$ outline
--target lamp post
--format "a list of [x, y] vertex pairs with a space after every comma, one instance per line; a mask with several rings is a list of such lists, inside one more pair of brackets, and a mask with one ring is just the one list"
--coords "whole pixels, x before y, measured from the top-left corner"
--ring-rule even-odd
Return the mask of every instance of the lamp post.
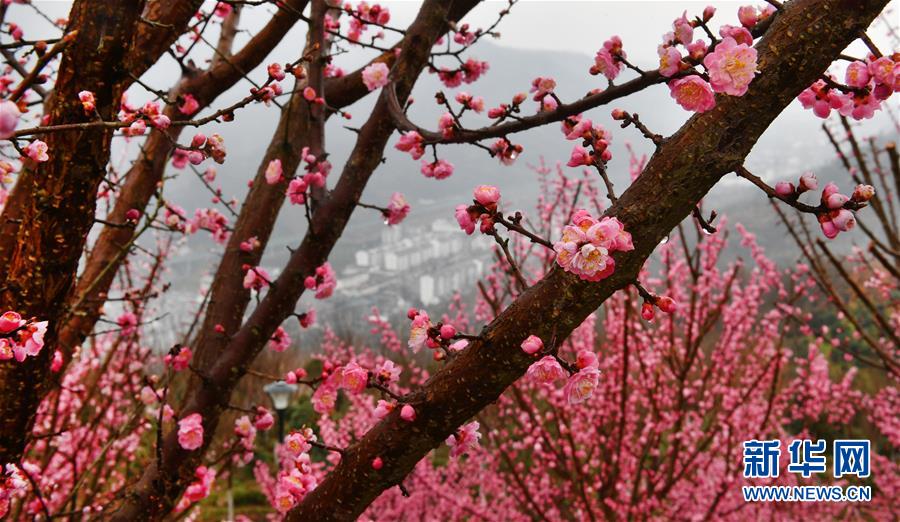
[[278, 442], [284, 440], [284, 417], [291, 397], [297, 389], [296, 384], [290, 384], [284, 381], [277, 381], [265, 386], [264, 390], [269, 396], [278, 416]]

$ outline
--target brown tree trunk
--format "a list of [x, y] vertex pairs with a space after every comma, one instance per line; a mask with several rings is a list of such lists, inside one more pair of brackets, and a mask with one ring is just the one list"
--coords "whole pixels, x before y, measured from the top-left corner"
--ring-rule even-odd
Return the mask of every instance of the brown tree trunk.
[[[6, 205], [16, 212], [2, 215], [5, 224], [13, 217], [18, 230], [15, 235], [3, 234], [0, 250], [6, 263], [0, 303], [0, 308], [50, 322], [44, 350], [37, 356], [20, 363], [13, 360], [0, 363], [0, 462], [17, 462], [21, 456], [40, 395], [39, 389], [53, 352], [63, 305], [71, 290], [79, 259], [94, 218], [97, 189], [106, 172], [112, 131], [99, 129], [52, 133], [46, 136], [50, 159], [45, 163], [26, 162], [25, 168]], [[63, 53], [53, 95], [47, 106], [50, 125], [88, 121], [77, 95], [81, 90], [95, 92], [97, 112], [105, 120], [113, 120], [118, 109], [121, 95], [131, 81], [121, 66], [144, 7], [144, 0], [124, 0], [99, 6], [96, 2], [77, 0], [72, 7], [67, 33], [79, 32]]]
[[[100, 317], [103, 304], [135, 233], [134, 229], [117, 226], [104, 226], [88, 257], [72, 298], [68, 303], [71, 315], [62, 328], [59, 337], [59, 344], [67, 364], [73, 349], [84, 341]], [[287, 8], [279, 10], [268, 24], [259, 32], [237, 53], [227, 60], [219, 60], [209, 70], [186, 77], [173, 89], [172, 98], [185, 94], [193, 95], [201, 108], [209, 106], [216, 98], [236, 84], [245, 74], [258, 66], [294, 25], [308, 0], [292, 0], [287, 3]], [[152, 130], [139, 155], [125, 177], [125, 181], [108, 218], [111, 223], [124, 223], [126, 211], [134, 208], [143, 212], [156, 191], [156, 187], [162, 179], [173, 145], [185, 127], [175, 125], [164, 131]], [[175, 121], [189, 119], [172, 106], [165, 108], [165, 114]]]
[[[520, 342], [531, 333], [546, 339], [563, 339], [614, 292], [629, 285], [660, 241], [691, 212], [700, 200], [722, 177], [740, 165], [760, 135], [778, 115], [804, 88], [814, 82], [885, 6], [888, 0], [798, 0], [786, 4], [765, 36], [758, 44], [760, 73], [744, 97], [717, 96], [717, 108], [692, 118], [655, 153], [642, 174], [605, 215], [619, 217], [634, 237], [635, 251], [615, 255], [617, 269], [611, 277], [595, 284], [587, 282], [556, 268], [524, 293], [483, 331], [481, 341], [476, 341], [414, 393], [406, 397], [418, 413], [413, 423], [400, 420], [399, 409], [373, 428], [362, 440], [351, 446], [328, 476], [287, 517], [295, 521], [355, 520], [383, 490], [399, 484], [423, 456], [439, 445], [462, 424], [498, 398], [505, 389], [523, 374], [533, 360], [520, 349]], [[378, 456], [384, 467], [375, 471], [370, 464]]]
[[[221, 415], [227, 406], [231, 392], [275, 330], [292, 312], [304, 289], [302, 280], [324, 262], [343, 231], [369, 178], [379, 163], [388, 139], [394, 130], [385, 100], [381, 97], [368, 121], [362, 128], [356, 145], [336, 187], [324, 200], [313, 215], [310, 230], [284, 270], [248, 320], [223, 347], [205, 342], [196, 344], [197, 357], [205, 363], [200, 367], [205, 378], [193, 379], [180, 412], [180, 417], [198, 411], [202, 414], [205, 433], [214, 433]], [[188, 452], [179, 447], [175, 432], [170, 432], [164, 438], [162, 463], [151, 462], [140, 480], [129, 492], [123, 504], [113, 515], [114, 521], [155, 520], [168, 513], [190, 479], [210, 441], [207, 436], [202, 449]], [[477, 4], [477, 0], [455, 1], [449, 11], [447, 3], [430, 0], [424, 4], [417, 18], [409, 28], [392, 74], [402, 100], [406, 97], [426, 64], [433, 42], [446, 31], [448, 17], [462, 16]], [[243, 314], [241, 300], [223, 301], [216, 306], [228, 305], [231, 314]], [[248, 203], [241, 212], [269, 212]], [[215, 357], [199, 355], [211, 349]], [[234, 285], [233, 276], [227, 278]], [[284, 198], [283, 189], [278, 198]]]

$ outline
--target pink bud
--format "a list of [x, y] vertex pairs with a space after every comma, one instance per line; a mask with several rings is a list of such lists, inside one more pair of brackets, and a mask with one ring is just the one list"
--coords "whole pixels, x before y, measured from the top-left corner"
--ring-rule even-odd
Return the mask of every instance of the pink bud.
[[380, 457], [376, 457], [372, 462], [371, 464], [373, 469], [378, 470], [380, 470], [383, 466], [383, 462], [381, 458]]
[[714, 15], [716, 11], [716, 8], [712, 6], [707, 6], [703, 11], [703, 20], [704, 22], [708, 22]]
[[827, 207], [832, 210], [842, 208], [843, 206], [849, 199], [846, 195], [835, 193], [827, 197], [825, 202]]
[[406, 403], [401, 409], [400, 415], [403, 420], [407, 422], [411, 422], [415, 420], [416, 416], [416, 412], [412, 406]]
[[828, 182], [825, 186], [822, 193], [822, 201], [825, 202], [830, 195], [840, 192], [836, 184], [832, 182]]
[[867, 202], [873, 198], [875, 194], [875, 190], [873, 186], [869, 185], [863, 185], [861, 184], [856, 187], [852, 195], [853, 201], [860, 202]]
[[201, 147], [206, 141], [206, 136], [202, 133], [197, 133], [193, 138], [191, 142], [191, 147], [197, 148]]
[[614, 120], [624, 120], [626, 114], [624, 110], [616, 108], [618, 109], [612, 109], [611, 115]]
[[522, 342], [521, 347], [524, 352], [530, 355], [534, 355], [543, 349], [543, 344], [542, 340], [538, 337], [534, 335], [531, 335]]
[[141, 212], [136, 209], [132, 208], [127, 211], [125, 216], [126, 220], [131, 221], [136, 221], [140, 218]]
[[817, 178], [813, 172], [807, 172], [800, 176], [799, 185], [800, 190], [805, 191], [809, 191], [816, 190], [818, 186], [818, 182]]
[[579, 369], [592, 368], [596, 368], [598, 365], [597, 356], [593, 351], [587, 350], [582, 350], [577, 353], [576, 365]]
[[775, 189], [776, 194], [783, 198], [791, 197], [794, 194], [795, 188], [793, 184], [785, 181], [781, 181], [776, 184]]
[[840, 232], [834, 223], [830, 220], [820, 221], [820, 226], [823, 233], [828, 239], [832, 239], [836, 237]]
[[316, 282], [316, 278], [312, 276], [309, 276], [305, 278], [304, 283], [305, 288], [309, 289], [313, 289], [317, 286]]
[[488, 185], [481, 185], [476, 188], [473, 195], [475, 200], [480, 204], [486, 207], [490, 207], [496, 205], [500, 198], [499, 190], [496, 187]]
[[850, 231], [855, 225], [855, 217], [851, 211], [844, 209], [840, 209], [832, 219], [834, 226], [841, 231]]
[[666, 296], [662, 296], [657, 299], [656, 305], [665, 313], [671, 314], [675, 312], [677, 307], [676, 302], [670, 297]]
[[407, 312], [407, 315], [408, 319], [413, 320], [419, 313], [418, 309], [413, 308], [409, 308]]
[[641, 309], [641, 315], [644, 320], [649, 321], [654, 320], [655, 312], [653, 306], [649, 302], [644, 302]]
[[455, 327], [449, 324], [444, 324], [440, 329], [440, 334], [441, 338], [445, 339], [449, 339], [456, 335], [456, 331]]

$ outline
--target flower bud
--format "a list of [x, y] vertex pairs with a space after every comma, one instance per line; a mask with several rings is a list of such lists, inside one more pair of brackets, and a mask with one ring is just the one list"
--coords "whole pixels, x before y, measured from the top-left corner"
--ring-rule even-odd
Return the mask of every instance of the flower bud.
[[775, 191], [777, 195], [783, 198], [787, 198], [792, 196], [795, 192], [795, 188], [793, 184], [789, 182], [782, 181], [777, 183], [775, 187]]
[[809, 191], [816, 190], [818, 186], [818, 181], [814, 173], [810, 172], [807, 172], [800, 176], [799, 185], [799, 189], [802, 191]]
[[863, 185], [861, 184], [856, 187], [852, 195], [852, 200], [856, 202], [866, 202], [872, 199], [875, 194], [875, 190], [873, 186], [869, 185]]

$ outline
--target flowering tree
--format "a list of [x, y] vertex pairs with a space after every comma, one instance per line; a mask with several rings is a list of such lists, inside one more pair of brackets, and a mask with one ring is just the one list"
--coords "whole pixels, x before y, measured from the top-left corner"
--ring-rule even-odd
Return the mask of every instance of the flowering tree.
[[[442, 367], [431, 375], [420, 367], [404, 389], [397, 386], [403, 356], [393, 359], [348, 358], [337, 342], [325, 343], [320, 376], [294, 370], [286, 379], [310, 387], [323, 441], [311, 429], [290, 433], [279, 448], [277, 477], [258, 464], [257, 476], [276, 508], [290, 519], [350, 519], [361, 514], [384, 491], [402, 483], [424, 455], [448, 439], [455, 458], [472, 449], [480, 437], [475, 418], [528, 371], [537, 380], [567, 379], [562, 391], [539, 401], [534, 390], [518, 399], [519, 384], [498, 406], [519, 416], [553, 414], [573, 418], [566, 404], [578, 404], [599, 393], [620, 397], [619, 408], [588, 425], [605, 434], [591, 445], [616, 445], [616, 459], [573, 467], [573, 474], [606, 473], [608, 489], [633, 485], [631, 497], [574, 500], [568, 513], [675, 513], [664, 497], [691, 498], [679, 485], [686, 453], [755, 430], [781, 436], [786, 406], [760, 417], [760, 404], [733, 396], [743, 386], [774, 386], [783, 351], [774, 331], [791, 311], [762, 312], [759, 295], [766, 290], [801, 296], [809, 284], [786, 290], [761, 255], [753, 255], [764, 271], [740, 285], [750, 296], [736, 303], [727, 298], [733, 282], [716, 270], [717, 240], [698, 247], [697, 260], [666, 269], [667, 291], [658, 296], [643, 285], [642, 266], [663, 239], [691, 213], [702, 230], [715, 231], [697, 204], [726, 173], [735, 172], [785, 204], [815, 215], [828, 239], [854, 226], [856, 214], [876, 198], [870, 179], [845, 196], [837, 186], [824, 186], [817, 206], [799, 201], [802, 192], [818, 190], [813, 177], [771, 187], [741, 165], [755, 141], [794, 97], [823, 117], [833, 110], [856, 120], [871, 117], [900, 85], [894, 56], [884, 56], [864, 33], [887, 1], [800, 0], [739, 9], [738, 23], [713, 31], [714, 8], [675, 20], [659, 48], [660, 68], [647, 72], [629, 62], [622, 40], [613, 36], [604, 43], [589, 71], [610, 84], [568, 104], [558, 97], [553, 78], [535, 78], [532, 110], [524, 93], [487, 112], [491, 125], [467, 129], [466, 118], [485, 109], [483, 99], [464, 92], [436, 98], [447, 109], [434, 132], [412, 121], [406, 112], [412, 87], [424, 71], [434, 72], [449, 89], [477, 81], [489, 66], [464, 54], [495, 27], [475, 31], [461, 21], [478, 1], [426, 2], [406, 29], [392, 27], [386, 7], [287, 0], [248, 2], [127, 1], [108, 6], [77, 0], [56, 41], [28, 41], [19, 26], [9, 21], [0, 133], [9, 146], [3, 171], [16, 182], [4, 199], [0, 252], [4, 265], [0, 338], [0, 458], [7, 472], [0, 490], [0, 515], [12, 510], [49, 517], [98, 512], [117, 520], [158, 519], [206, 497], [223, 465], [250, 461], [257, 431], [272, 428], [271, 413], [232, 404], [233, 392], [248, 375], [268, 377], [251, 366], [266, 346], [279, 353], [291, 343], [282, 323], [295, 317], [305, 329], [315, 313], [295, 310], [304, 292], [325, 300], [337, 285], [328, 258], [356, 207], [373, 208], [391, 225], [403, 220], [411, 209], [399, 192], [384, 207], [359, 201], [394, 131], [401, 131], [395, 147], [422, 161], [421, 174], [441, 180], [455, 168], [437, 155], [442, 144], [471, 143], [508, 166], [524, 151], [510, 137], [538, 126], [561, 123], [564, 138], [576, 142], [568, 166], [594, 169], [611, 207], [588, 181], [580, 185], [594, 206], [577, 209], [571, 190], [547, 191], [572, 202], [559, 230], [535, 231], [521, 213], [505, 214], [499, 189], [483, 185], [455, 213], [462, 230], [493, 237], [502, 268], [483, 289], [480, 334], [467, 333], [475, 321], [465, 315], [435, 323], [424, 310], [410, 310], [410, 350], [430, 349]], [[142, 326], [176, 235], [208, 232], [224, 249], [194, 325], [163, 357], [142, 343]], [[647, 164], [636, 164], [632, 183], [618, 196], [607, 174], [611, 134], [585, 113], [656, 84], [667, 84], [676, 103], [696, 114], [672, 137], [657, 136], [636, 115], [614, 109], [611, 117], [655, 143], [656, 151]], [[241, 109], [257, 102], [281, 107], [280, 122], [243, 201], [223, 201], [212, 165], [202, 172], [193, 167], [227, 161], [223, 137], [198, 131], [188, 140], [181, 131], [240, 119]], [[629, 372], [629, 340], [652, 337], [633, 314], [629, 286], [639, 292], [643, 321], [691, 301], [690, 321], [734, 330], [734, 338], [708, 354], [699, 348], [708, 332], [668, 320], [670, 341], [653, 349], [670, 355], [676, 377], [650, 387], [644, 375]], [[332, 173], [325, 137], [325, 122], [374, 90], [377, 98], [340, 173]], [[285, 200], [304, 209], [308, 229], [275, 278], [259, 265]], [[216, 205], [189, 213], [165, 199], [166, 166], [194, 170]], [[509, 473], [523, 457], [513, 440], [526, 431], [569, 440], [571, 454], [582, 460], [587, 442], [531, 421], [525, 426], [498, 426], [496, 449]], [[267, 64], [264, 78], [247, 77], [299, 20], [307, 26], [306, 40], [294, 62]], [[175, 58], [183, 74], [166, 93], [143, 84], [141, 75], [165, 54]], [[238, 51], [233, 49], [241, 15], [268, 3], [276, 9], [269, 22]], [[123, 175], [109, 161], [113, 135], [142, 141], [142, 149]], [[865, 40], [871, 54], [851, 60], [843, 83], [825, 73], [857, 37]], [[591, 312], [608, 302], [605, 330], [616, 350], [594, 352]], [[713, 489], [733, 481], [733, 458], [718, 451], [702, 453], [702, 461], [718, 470]], [[626, 419], [657, 400], [677, 404], [672, 413], [638, 425]], [[347, 49], [374, 54], [365, 66], [346, 74], [333, 61]], [[214, 110], [215, 99], [245, 77], [255, 85], [243, 99]], [[651, 475], [652, 488], [631, 473], [647, 473], [641, 451], [668, 463], [664, 476]], [[355, 410], [344, 423], [330, 425], [328, 415], [346, 391]], [[696, 408], [713, 404], [716, 429], [696, 436]], [[104, 302], [124, 303], [113, 331], [102, 330]], [[203, 69], [192, 60], [199, 45], [212, 46], [215, 55]], [[745, 372], [735, 381], [710, 373], [717, 364]], [[523, 244], [521, 239], [547, 251], [525, 265]], [[154, 98], [138, 108], [124, 95], [140, 89]], [[749, 344], [760, 352], [735, 361], [731, 349]], [[672, 440], [671, 454], [656, 455], [649, 446]], [[332, 454], [324, 464], [309, 458], [313, 446]], [[599, 378], [602, 372], [621, 375], [621, 388]], [[760, 316], [760, 325], [741, 324], [741, 313]], [[4, 1], [0, 19], [22, 6]], [[840, 386], [818, 376], [824, 394]], [[650, 352], [634, 357], [640, 364], [655, 362]], [[643, 436], [646, 451], [625, 442]], [[510, 517], [521, 507], [504, 497]], [[892, 408], [886, 396], [872, 411]], [[96, 222], [100, 231], [92, 243], [87, 237]], [[212, 27], [218, 28], [218, 43], [207, 39]], [[245, 413], [227, 427], [234, 410]], [[672, 263], [672, 246], [660, 254]], [[721, 506], [735, 506], [724, 492]]]

